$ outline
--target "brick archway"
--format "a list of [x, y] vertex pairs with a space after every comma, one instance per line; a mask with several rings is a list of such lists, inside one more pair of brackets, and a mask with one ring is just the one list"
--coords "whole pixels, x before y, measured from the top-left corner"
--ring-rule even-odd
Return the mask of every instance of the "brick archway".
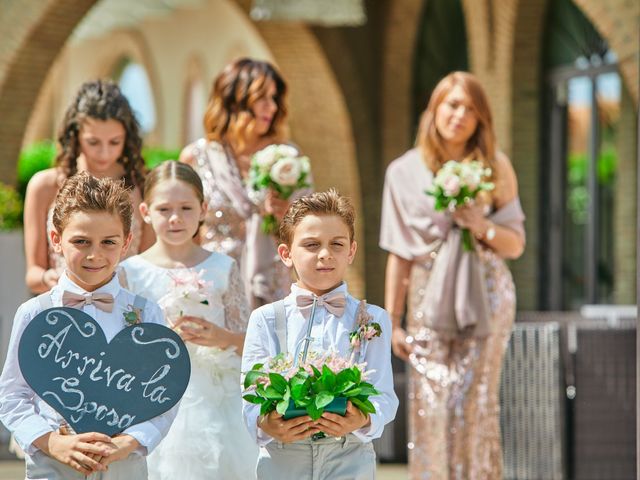
[[[312, 159], [317, 186], [322, 189], [334, 186], [354, 199], [357, 209], [361, 211], [361, 192], [359, 184], [359, 173], [350, 115], [342, 92], [324, 52], [309, 27], [299, 23], [265, 23], [251, 24], [247, 18], [247, 24], [261, 35], [291, 87], [290, 105], [292, 134], [294, 139]], [[8, 40], [0, 45], [0, 121], [0, 180], [13, 182], [15, 178], [15, 167], [26, 128], [43, 83], [58, 54], [76, 26], [97, 0], [25, 0], [20, 2], [12, 2], [0, 19], [0, 35]], [[364, 252], [361, 252], [351, 275], [351, 287], [357, 295], [364, 293]], [[358, 236], [362, 236], [362, 224], [357, 224]]]
[[0, 179], [11, 182], [15, 181], [15, 166], [19, 153], [23, 135], [32, 110], [43, 82], [58, 53], [78, 23], [97, 0], [24, 0], [19, 2], [10, 2], [8, 6], [3, 5], [3, 14], [0, 18], [0, 35], [3, 39], [0, 48], [0, 116], [3, 120], [0, 124]]
[[[289, 114], [292, 138], [311, 159], [316, 189], [321, 191], [333, 186], [340, 192], [352, 198], [360, 220], [356, 225], [356, 237], [363, 243], [362, 197], [359, 180], [359, 171], [351, 119], [343, 93], [321, 46], [309, 27], [299, 23], [266, 22], [256, 23], [256, 27], [266, 43], [289, 86]], [[364, 272], [365, 252], [362, 247], [348, 279], [350, 289], [356, 296], [363, 296], [365, 292]]]
[[602, 37], [606, 39], [611, 49], [617, 53], [620, 72], [626, 87], [637, 106], [639, 99], [640, 65], [640, 3], [634, 0], [611, 0], [607, 2], [602, 2], [598, 0], [573, 0], [598, 31]]

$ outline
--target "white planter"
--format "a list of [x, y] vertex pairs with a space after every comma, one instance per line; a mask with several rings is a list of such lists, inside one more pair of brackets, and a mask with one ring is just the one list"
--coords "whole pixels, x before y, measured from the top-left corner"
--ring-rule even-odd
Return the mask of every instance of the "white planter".
[[[5, 232], [0, 232], [0, 366], [4, 366], [5, 359], [15, 313], [18, 307], [31, 296], [25, 284], [25, 261], [23, 235], [23, 230], [16, 230]], [[0, 425], [0, 444], [6, 444], [9, 439], [9, 433], [4, 427]]]
[[18, 307], [31, 296], [25, 284], [25, 261], [23, 235], [22, 229], [0, 233], [0, 365], [4, 365], [5, 358], [14, 316]]

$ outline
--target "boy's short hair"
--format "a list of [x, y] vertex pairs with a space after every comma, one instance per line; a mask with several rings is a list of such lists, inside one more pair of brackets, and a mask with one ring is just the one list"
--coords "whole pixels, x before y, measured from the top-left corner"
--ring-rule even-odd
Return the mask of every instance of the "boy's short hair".
[[124, 180], [115, 180], [111, 178], [96, 178], [85, 172], [80, 172], [67, 179], [59, 190], [55, 200], [52, 222], [57, 232], [61, 235], [71, 215], [77, 212], [105, 212], [116, 215], [121, 219], [125, 237], [130, 233], [133, 209], [129, 191], [125, 186]]
[[355, 210], [349, 198], [341, 195], [334, 188], [327, 191], [314, 193], [303, 197], [293, 202], [289, 207], [283, 219], [280, 224], [279, 231], [280, 241], [291, 247], [295, 227], [301, 222], [303, 218], [309, 215], [334, 215], [340, 217], [348, 227], [350, 243], [354, 240], [354, 236]]

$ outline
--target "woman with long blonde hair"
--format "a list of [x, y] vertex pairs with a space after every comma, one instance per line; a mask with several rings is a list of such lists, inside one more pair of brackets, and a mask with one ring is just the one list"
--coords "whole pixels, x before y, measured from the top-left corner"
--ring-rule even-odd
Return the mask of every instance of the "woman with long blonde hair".
[[285, 296], [291, 283], [288, 271], [278, 259], [276, 239], [260, 231], [261, 214], [268, 213], [281, 220], [290, 202], [279, 198], [270, 191], [263, 205], [257, 205], [250, 199], [245, 184], [253, 154], [269, 145], [288, 142], [287, 111], [286, 103], [287, 89], [285, 81], [270, 63], [246, 58], [242, 58], [228, 65], [215, 79], [204, 117], [205, 137], [184, 148], [179, 159], [191, 165], [201, 175], [208, 209], [200, 234], [200, 242], [205, 249], [227, 254], [239, 263], [251, 305], [255, 307], [274, 301]]
[[[500, 441], [498, 393], [501, 364], [515, 316], [515, 287], [505, 260], [520, 257], [525, 245], [524, 218], [518, 197], [517, 181], [511, 161], [497, 148], [489, 104], [483, 88], [473, 74], [455, 71], [442, 79], [435, 88], [421, 119], [415, 147], [391, 163], [386, 172], [380, 241], [381, 247], [389, 252], [385, 280], [385, 306], [393, 321], [392, 345], [395, 355], [409, 363], [409, 466], [411, 479], [502, 479], [502, 455]], [[453, 212], [435, 211], [433, 197], [426, 195], [438, 170], [449, 160], [481, 162], [490, 169], [495, 189]], [[461, 231], [465, 227], [475, 236], [475, 249], [469, 253], [462, 248]]]

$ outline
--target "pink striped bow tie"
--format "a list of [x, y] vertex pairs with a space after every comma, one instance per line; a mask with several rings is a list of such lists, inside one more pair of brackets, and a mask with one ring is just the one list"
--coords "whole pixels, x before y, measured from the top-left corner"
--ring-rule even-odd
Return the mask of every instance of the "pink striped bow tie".
[[346, 304], [346, 297], [344, 293], [340, 292], [337, 292], [319, 297], [312, 295], [303, 294], [296, 297], [296, 301], [297, 305], [301, 310], [309, 308], [312, 306], [314, 298], [317, 298], [317, 306], [324, 306], [328, 312], [337, 317], [341, 317], [343, 315]]
[[113, 312], [114, 300], [112, 294], [102, 293], [93, 293], [79, 294], [67, 291], [63, 292], [62, 300], [63, 306], [67, 306], [77, 308], [81, 308], [85, 305], [94, 305], [99, 309], [109, 313]]

